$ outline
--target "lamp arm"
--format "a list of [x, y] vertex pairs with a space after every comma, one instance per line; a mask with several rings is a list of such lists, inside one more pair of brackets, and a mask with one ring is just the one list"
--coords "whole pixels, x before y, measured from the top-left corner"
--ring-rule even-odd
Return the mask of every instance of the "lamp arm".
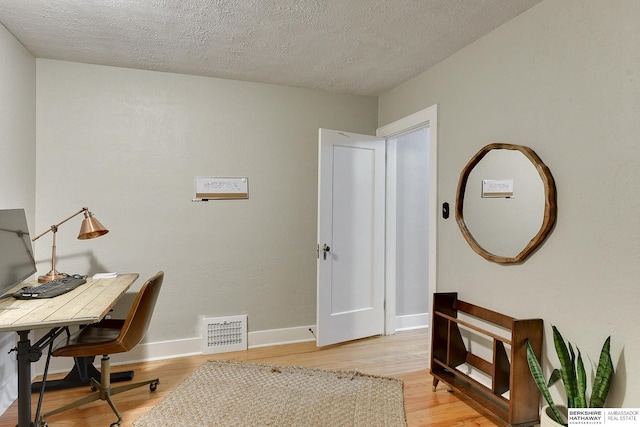
[[32, 239], [32, 241], [35, 241], [46, 234], [50, 232], [54, 232], [54, 237], [59, 226], [73, 218], [81, 213], [89, 211], [87, 207], [83, 207], [82, 209], [75, 213], [70, 216], [59, 223], [51, 226], [50, 228]]

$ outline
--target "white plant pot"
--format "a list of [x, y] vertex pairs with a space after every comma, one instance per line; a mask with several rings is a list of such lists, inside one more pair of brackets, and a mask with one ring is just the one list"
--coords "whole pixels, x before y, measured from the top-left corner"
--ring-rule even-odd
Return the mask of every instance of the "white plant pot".
[[[562, 427], [565, 425], [556, 422], [550, 407], [548, 406], [544, 406], [541, 411], [540, 418], [540, 427]], [[568, 412], [566, 407], [560, 406], [556, 406], [565, 420], [568, 418]]]

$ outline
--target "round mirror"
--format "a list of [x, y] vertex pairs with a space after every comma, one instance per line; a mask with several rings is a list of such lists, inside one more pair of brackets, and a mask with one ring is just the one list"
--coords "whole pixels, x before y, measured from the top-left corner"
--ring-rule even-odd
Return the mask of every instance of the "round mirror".
[[500, 263], [515, 263], [524, 261], [533, 251], [541, 245], [553, 228], [556, 216], [556, 192], [554, 180], [548, 168], [530, 148], [516, 145], [495, 143], [485, 146], [472, 158], [461, 173], [457, 191], [456, 208], [456, 219], [464, 237], [473, 249], [486, 259]]

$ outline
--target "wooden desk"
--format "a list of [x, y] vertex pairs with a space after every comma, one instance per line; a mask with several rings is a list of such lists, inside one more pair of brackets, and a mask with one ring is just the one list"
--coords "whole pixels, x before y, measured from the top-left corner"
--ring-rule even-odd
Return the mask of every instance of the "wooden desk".
[[[31, 420], [31, 363], [38, 361], [42, 354], [42, 350], [67, 326], [88, 324], [100, 321], [138, 278], [138, 274], [122, 274], [110, 279], [97, 279], [88, 278], [86, 283], [68, 293], [49, 299], [19, 300], [10, 297], [0, 301], [0, 332], [15, 331], [19, 336], [17, 349], [18, 371], [18, 427], [34, 426]], [[49, 333], [32, 346], [29, 339], [29, 332], [38, 329], [49, 329]], [[14, 290], [33, 283], [23, 284], [15, 286]], [[1, 307], [16, 307], [11, 309], [5, 309]]]

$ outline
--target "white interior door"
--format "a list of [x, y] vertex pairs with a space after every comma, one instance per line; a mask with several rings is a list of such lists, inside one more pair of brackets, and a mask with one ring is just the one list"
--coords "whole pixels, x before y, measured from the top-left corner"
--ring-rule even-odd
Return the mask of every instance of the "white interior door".
[[384, 333], [384, 291], [385, 185], [385, 139], [371, 136], [324, 129], [319, 130], [319, 185], [318, 252], [317, 345], [322, 346]]

